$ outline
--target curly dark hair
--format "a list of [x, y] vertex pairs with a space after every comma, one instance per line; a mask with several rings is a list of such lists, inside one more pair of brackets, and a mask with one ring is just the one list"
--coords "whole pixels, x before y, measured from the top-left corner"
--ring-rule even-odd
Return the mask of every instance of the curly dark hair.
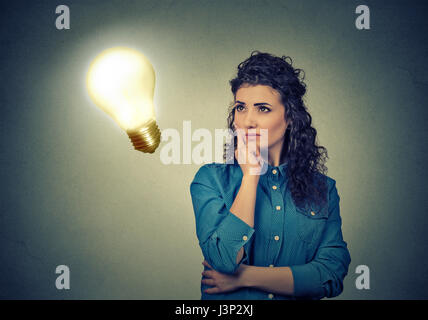
[[[303, 99], [306, 92], [306, 86], [304, 82], [305, 74], [303, 70], [293, 67], [291, 58], [287, 56], [277, 57], [268, 53], [253, 51], [250, 57], [238, 65], [238, 72], [236, 77], [230, 81], [231, 90], [235, 98], [237, 90], [244, 85], [267, 85], [278, 91], [281, 96], [281, 101], [285, 109], [285, 119], [289, 124], [285, 133], [285, 138], [280, 157], [280, 164], [287, 162], [287, 176], [289, 180], [289, 186], [293, 199], [297, 206], [302, 208], [313, 203], [323, 206], [326, 202], [327, 188], [326, 175], [327, 169], [324, 164], [328, 156], [326, 148], [317, 145], [316, 138], [317, 131], [311, 126], [312, 118], [308, 112]], [[224, 144], [224, 160], [233, 155], [231, 145], [235, 151], [237, 145], [237, 138], [235, 134], [232, 138], [235, 141]], [[231, 103], [227, 120], [227, 126], [234, 133], [233, 121], [235, 113], [234, 102]]]

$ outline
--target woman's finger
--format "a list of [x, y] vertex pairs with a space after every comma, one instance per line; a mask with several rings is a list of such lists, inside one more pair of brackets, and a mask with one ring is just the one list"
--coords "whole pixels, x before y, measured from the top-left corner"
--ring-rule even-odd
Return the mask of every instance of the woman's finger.
[[258, 145], [256, 145], [256, 156], [259, 157], [260, 157], [260, 146]]
[[203, 279], [202, 278], [201, 283], [212, 286], [215, 286], [215, 282], [214, 279]]
[[207, 271], [203, 271], [201, 274], [206, 277], [212, 277], [212, 272], [214, 271], [208, 270]]
[[257, 143], [255, 140], [251, 140], [248, 146], [248, 154], [251, 159], [250, 163], [252, 164], [256, 164], [258, 163], [258, 159], [257, 154], [258, 154], [257, 150], [258, 148]]
[[258, 160], [256, 155], [254, 151], [251, 151], [249, 154], [249, 158], [248, 163], [250, 164], [254, 164], [252, 165], [258, 164]]
[[238, 131], [237, 133], [237, 148], [235, 149], [240, 150], [241, 150], [243, 146], [243, 142], [240, 134], [239, 133]]
[[213, 267], [205, 260], [201, 263], [204, 265], [210, 268], [211, 269], [213, 269]]
[[258, 145], [256, 147], [256, 157], [259, 162], [259, 163], [263, 163], [264, 161], [263, 157], [261, 155], [261, 147], [262, 146]]
[[209, 288], [204, 290], [205, 293], [212, 294], [219, 293], [220, 291], [220, 289], [216, 287], [212, 287], [214, 288]]
[[237, 129], [239, 130], [236, 130], [238, 138], [238, 139], [242, 144], [242, 146], [246, 145], [246, 143], [244, 135], [244, 131], [241, 129]]
[[260, 150], [258, 147], [256, 150], [256, 158], [259, 164], [262, 164], [263, 162], [263, 160], [261, 156]]
[[241, 134], [238, 133], [238, 145], [236, 149], [236, 150], [238, 154], [237, 158], [239, 163], [245, 163], [246, 159], [246, 146]]

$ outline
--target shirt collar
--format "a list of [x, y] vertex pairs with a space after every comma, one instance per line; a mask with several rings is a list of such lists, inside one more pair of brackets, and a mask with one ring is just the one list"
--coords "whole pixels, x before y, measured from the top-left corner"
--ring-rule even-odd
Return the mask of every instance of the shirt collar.
[[[272, 172], [273, 169], [279, 170], [280, 174], [285, 177], [286, 175], [287, 168], [288, 166], [288, 162], [285, 162], [278, 166], [272, 166], [268, 164], [268, 172]], [[235, 158], [233, 165], [237, 167], [238, 168], [240, 167], [238, 163]]]
[[288, 164], [289, 163], [285, 162], [280, 165], [278, 166], [272, 166], [268, 164], [268, 171], [270, 171], [270, 173], [273, 169], [280, 170], [278, 171], [282, 174], [280, 175], [286, 176], [286, 172]]

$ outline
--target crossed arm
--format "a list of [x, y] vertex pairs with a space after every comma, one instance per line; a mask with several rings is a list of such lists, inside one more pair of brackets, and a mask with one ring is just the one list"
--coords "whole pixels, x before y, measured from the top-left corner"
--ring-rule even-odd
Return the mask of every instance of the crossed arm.
[[231, 274], [221, 273], [213, 269], [205, 259], [203, 264], [212, 270], [203, 271], [202, 274], [207, 278], [200, 281], [203, 283], [214, 287], [205, 290], [205, 292], [210, 294], [228, 292], [236, 290], [243, 287], [250, 287], [259, 289], [265, 291], [283, 295], [294, 295], [294, 287], [293, 276], [290, 267], [261, 267], [242, 264], [240, 266], [235, 274]]

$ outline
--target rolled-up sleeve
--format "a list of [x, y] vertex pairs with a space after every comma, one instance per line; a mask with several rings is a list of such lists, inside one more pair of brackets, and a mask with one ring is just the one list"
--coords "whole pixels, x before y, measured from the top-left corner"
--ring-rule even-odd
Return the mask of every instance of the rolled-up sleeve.
[[[196, 223], [196, 231], [200, 246], [204, 257], [213, 268], [217, 271], [231, 274], [235, 273], [240, 264], [248, 262], [248, 253], [255, 230], [242, 220], [229, 211], [219, 189], [215, 184], [214, 173], [215, 168], [208, 165], [204, 165], [197, 172], [190, 186], [190, 190]], [[244, 255], [240, 262], [236, 264], [237, 255], [239, 251], [244, 246]]]
[[321, 240], [320, 244], [316, 252], [314, 259], [308, 263], [301, 265], [290, 266], [293, 275], [294, 283], [294, 296], [314, 299], [329, 298], [337, 296], [343, 291], [343, 283], [344, 279], [347, 274], [351, 259], [346, 243], [343, 239], [341, 227], [341, 221], [339, 205], [340, 198], [337, 191], [335, 182], [332, 178], [329, 184], [329, 214]]

